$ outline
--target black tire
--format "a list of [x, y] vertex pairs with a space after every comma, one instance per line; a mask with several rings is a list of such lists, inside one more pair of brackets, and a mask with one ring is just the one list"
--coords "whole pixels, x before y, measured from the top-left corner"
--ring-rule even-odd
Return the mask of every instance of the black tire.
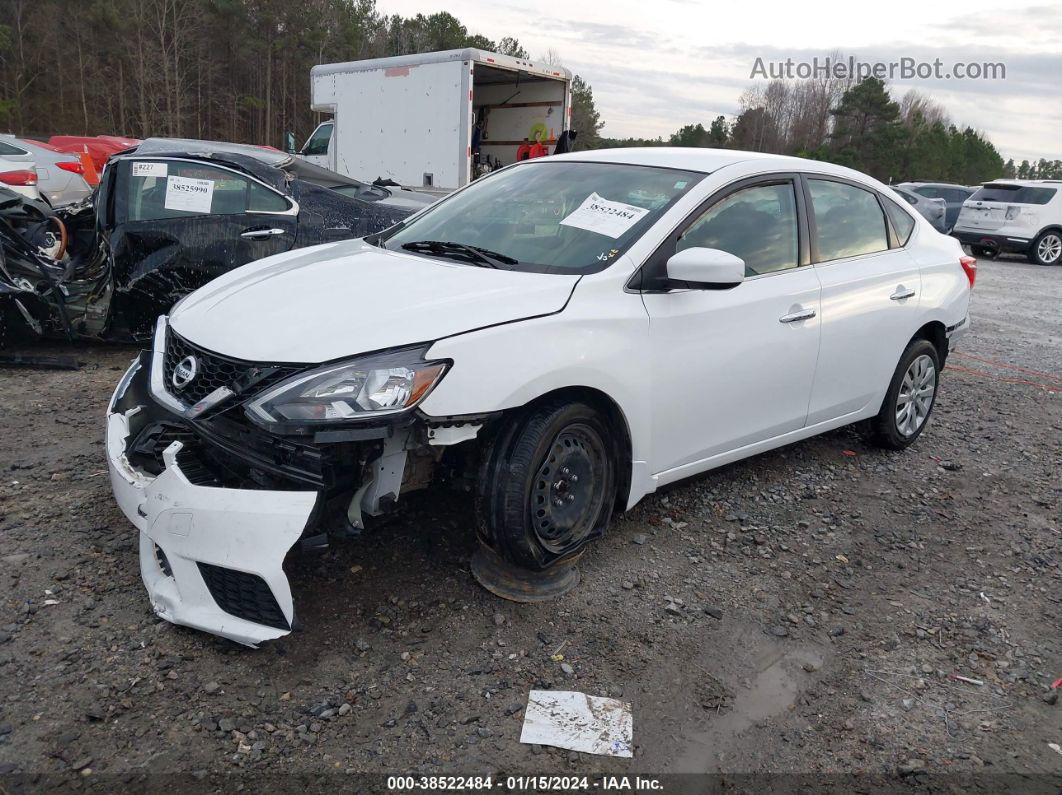
[[[940, 362], [938, 351], [932, 343], [924, 339], [915, 339], [906, 348], [898, 363], [879, 413], [870, 423], [870, 441], [880, 447], [893, 450], [901, 450], [911, 445], [921, 434], [929, 422], [939, 385]], [[912, 399], [902, 405], [910, 407], [903, 416], [905, 421], [901, 421], [901, 392], [910, 393], [905, 382], [909, 369], [923, 357], [928, 357], [932, 365], [932, 393], [929, 397], [929, 403], [923, 417], [920, 410], [923, 404]], [[913, 412], [916, 418], [911, 418]]]
[[1044, 266], [1059, 265], [1062, 261], [1062, 230], [1049, 229], [1038, 236], [1030, 249], [1029, 256], [1032, 261]]
[[579, 552], [587, 542], [603, 534], [609, 522], [616, 498], [617, 453], [614, 440], [616, 436], [605, 417], [587, 404], [553, 400], [514, 418], [499, 432], [485, 455], [478, 480], [476, 509], [480, 538], [508, 562], [520, 567], [540, 571]]

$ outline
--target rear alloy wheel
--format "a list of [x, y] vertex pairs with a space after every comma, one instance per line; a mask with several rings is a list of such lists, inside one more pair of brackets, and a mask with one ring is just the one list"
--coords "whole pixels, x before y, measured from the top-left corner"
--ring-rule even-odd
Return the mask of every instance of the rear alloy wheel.
[[1038, 264], [1047, 266], [1059, 264], [1062, 259], [1062, 232], [1054, 230], [1048, 230], [1039, 236], [1034, 243], [1032, 249], [1032, 257]]
[[904, 449], [915, 441], [925, 428], [935, 403], [939, 377], [939, 355], [934, 345], [927, 340], [918, 339], [911, 342], [900, 359], [879, 413], [871, 422], [873, 442], [881, 447], [897, 450]]
[[541, 571], [566, 558], [572, 558], [591, 539], [602, 534], [611, 516], [616, 490], [615, 453], [608, 421], [591, 407], [580, 403], [546, 403], [513, 423], [497, 439], [480, 476], [478, 510], [482, 539], [507, 562], [522, 568]]

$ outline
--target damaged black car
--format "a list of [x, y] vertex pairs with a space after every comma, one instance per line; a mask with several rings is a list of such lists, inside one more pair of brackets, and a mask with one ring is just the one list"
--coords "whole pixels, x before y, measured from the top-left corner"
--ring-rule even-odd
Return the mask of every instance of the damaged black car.
[[0, 187], [0, 345], [15, 332], [38, 337], [92, 338], [116, 341], [139, 341], [151, 335], [156, 317], [185, 295], [235, 267], [292, 249], [358, 237], [381, 231], [435, 200], [433, 196], [405, 189], [362, 183], [271, 148], [175, 139], [148, 139], [136, 148], [110, 158], [94, 197], [58, 211]]

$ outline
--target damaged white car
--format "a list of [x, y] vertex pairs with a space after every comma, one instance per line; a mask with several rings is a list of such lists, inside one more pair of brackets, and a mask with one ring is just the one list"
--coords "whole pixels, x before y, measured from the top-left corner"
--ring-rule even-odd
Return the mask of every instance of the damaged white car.
[[473, 489], [481, 551], [472, 567], [483, 584], [504, 596], [535, 598], [572, 587], [571, 564], [588, 541], [604, 533], [614, 509], [627, 509], [664, 484], [856, 421], [865, 421], [874, 441], [896, 450], [911, 444], [926, 427], [948, 350], [966, 327], [975, 262], [875, 179], [825, 163], [743, 152], [654, 148], [572, 154], [523, 162], [486, 177], [378, 235], [278, 254], [223, 275], [189, 296], [158, 321], [153, 347], [136, 360], [114, 392], [108, 413], [107, 446], [115, 497], [140, 534], [142, 576], [158, 616], [251, 645], [289, 633], [297, 620], [283, 560], [299, 540], [311, 546], [358, 531], [414, 490], [448, 483]]

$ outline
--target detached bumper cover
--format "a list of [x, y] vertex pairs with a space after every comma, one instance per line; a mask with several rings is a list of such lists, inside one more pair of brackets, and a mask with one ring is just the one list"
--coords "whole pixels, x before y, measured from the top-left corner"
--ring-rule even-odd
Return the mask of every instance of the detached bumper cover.
[[165, 470], [155, 477], [132, 466], [125, 452], [131, 424], [150, 398], [146, 386], [148, 355], [143, 353], [121, 380], [107, 409], [106, 447], [112, 488], [120, 509], [140, 532], [140, 561], [142, 577], [156, 615], [170, 622], [204, 630], [250, 646], [290, 633], [294, 618], [292, 595], [283, 567], [284, 558], [303, 532], [317, 501], [317, 492], [219, 488], [195, 485], [183, 474], [177, 459], [183, 443], [175, 441], [164, 451]]

